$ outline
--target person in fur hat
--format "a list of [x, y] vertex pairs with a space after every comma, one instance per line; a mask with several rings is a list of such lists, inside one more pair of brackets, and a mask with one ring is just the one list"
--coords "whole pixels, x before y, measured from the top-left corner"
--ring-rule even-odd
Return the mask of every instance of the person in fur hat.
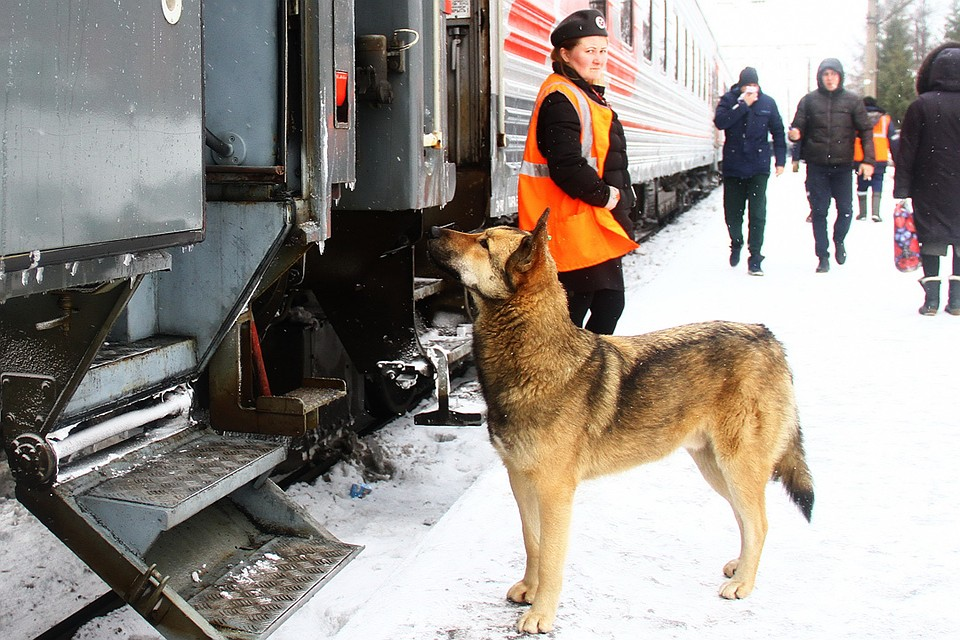
[[953, 315], [960, 315], [960, 175], [960, 43], [948, 42], [930, 52], [919, 68], [916, 80], [917, 97], [907, 109], [901, 129], [899, 146], [895, 154], [894, 198], [911, 198], [914, 210], [914, 220], [919, 241], [923, 276], [920, 281], [926, 297], [918, 312], [923, 315], [936, 315], [940, 302], [940, 259], [952, 247], [952, 274], [949, 278], [948, 301], [944, 310]]
[[854, 139], [860, 137], [864, 157], [856, 166], [857, 174], [868, 180], [872, 177], [874, 160], [873, 125], [859, 96], [843, 88], [844, 74], [842, 64], [836, 58], [827, 58], [820, 63], [817, 74], [818, 88], [801, 98], [788, 136], [791, 141], [801, 141], [801, 155], [807, 166], [806, 186], [810, 205], [818, 273], [829, 272], [829, 243], [827, 231], [827, 215], [831, 199], [835, 200], [838, 213], [833, 229], [834, 254], [837, 264], [844, 264], [847, 257], [844, 241], [853, 219], [852, 170], [854, 166]]

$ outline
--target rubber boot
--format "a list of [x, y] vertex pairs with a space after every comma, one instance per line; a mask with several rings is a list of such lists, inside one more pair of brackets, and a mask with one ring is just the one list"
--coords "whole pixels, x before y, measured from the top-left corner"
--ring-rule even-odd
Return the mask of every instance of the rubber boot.
[[858, 193], [859, 214], [856, 216], [856, 220], [866, 220], [868, 212], [867, 211], [867, 193]]
[[960, 316], [960, 275], [950, 275], [948, 282], [948, 301], [944, 310], [951, 315]]
[[938, 310], [940, 301], [940, 279], [937, 277], [923, 277], [919, 281], [924, 290], [925, 298], [923, 305], [918, 310], [921, 315], [932, 316], [936, 314]]
[[871, 205], [872, 205], [872, 220], [875, 222], [881, 222], [880, 209], [881, 193], [873, 193]]

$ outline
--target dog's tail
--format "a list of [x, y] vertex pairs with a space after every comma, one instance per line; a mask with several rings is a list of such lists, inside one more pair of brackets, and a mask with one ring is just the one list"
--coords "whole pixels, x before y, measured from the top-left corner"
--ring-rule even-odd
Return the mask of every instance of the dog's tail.
[[788, 494], [804, 515], [808, 522], [811, 520], [814, 501], [814, 495], [812, 475], [806, 461], [801, 432], [798, 424], [792, 439], [783, 456], [774, 468], [773, 479], [780, 480]]

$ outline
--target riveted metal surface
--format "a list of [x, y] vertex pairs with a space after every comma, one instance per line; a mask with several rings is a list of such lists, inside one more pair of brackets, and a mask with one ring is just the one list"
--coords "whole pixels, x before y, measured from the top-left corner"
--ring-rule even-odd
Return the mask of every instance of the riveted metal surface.
[[190, 600], [190, 604], [206, 619], [230, 637], [260, 637], [295, 609], [294, 603], [306, 597], [337, 572], [361, 548], [332, 539], [314, 538], [277, 537], [269, 542], [247, 560], [238, 564], [215, 583]]
[[244, 439], [226, 439], [212, 434], [182, 445], [174, 451], [145, 461], [128, 472], [106, 481], [89, 492], [89, 496], [164, 507], [173, 507], [201, 492], [225, 477], [276, 451], [280, 444]]

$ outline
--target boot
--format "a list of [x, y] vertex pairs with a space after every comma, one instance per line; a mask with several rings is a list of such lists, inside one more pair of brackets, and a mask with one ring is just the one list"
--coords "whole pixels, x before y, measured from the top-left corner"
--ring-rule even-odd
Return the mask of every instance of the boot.
[[858, 193], [859, 214], [856, 216], [856, 220], [865, 220], [867, 217], [867, 197], [866, 193]]
[[940, 296], [940, 278], [933, 276], [921, 278], [919, 281], [924, 290], [925, 298], [923, 305], [918, 310], [921, 315], [932, 316], [936, 314], [939, 308]]
[[949, 278], [948, 301], [944, 310], [951, 315], [960, 315], [960, 275], [951, 275]]
[[761, 262], [765, 257], [761, 255], [751, 255], [748, 259], [748, 274], [755, 276], [763, 276], [764, 274], [761, 268]]
[[829, 272], [830, 268], [829, 259], [828, 255], [823, 257], [819, 257], [819, 262], [815, 272], [819, 273], [824, 273]]
[[736, 267], [739, 263], [741, 254], [742, 244], [731, 243], [731, 251], [729, 261], [730, 267]]
[[835, 258], [838, 264], [842, 265], [846, 263], [847, 255], [845, 249], [844, 243], [835, 241]]
[[872, 220], [875, 222], [881, 222], [882, 220], [880, 214], [880, 203], [882, 194], [878, 193], [873, 193], [871, 205], [872, 205]]

